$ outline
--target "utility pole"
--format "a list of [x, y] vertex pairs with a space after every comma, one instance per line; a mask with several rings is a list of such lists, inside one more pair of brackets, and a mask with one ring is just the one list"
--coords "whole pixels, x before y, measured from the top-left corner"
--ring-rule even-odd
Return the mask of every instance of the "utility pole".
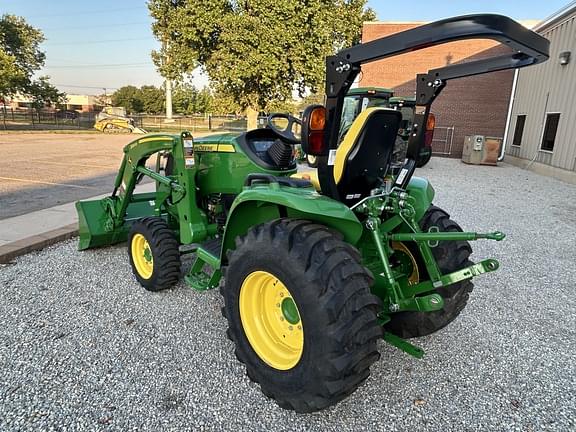
[[166, 79], [165, 84], [166, 98], [165, 102], [166, 108], [166, 122], [171, 122], [173, 121], [172, 114], [172, 83], [170, 79]]

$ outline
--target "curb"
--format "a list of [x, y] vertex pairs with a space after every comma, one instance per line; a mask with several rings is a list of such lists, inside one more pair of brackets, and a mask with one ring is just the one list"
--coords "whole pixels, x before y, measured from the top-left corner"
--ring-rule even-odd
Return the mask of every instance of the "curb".
[[54, 244], [74, 237], [78, 235], [78, 226], [76, 222], [65, 226], [36, 235], [20, 240], [0, 246], [0, 264], [9, 264], [14, 258], [31, 252], [40, 250], [46, 247]]

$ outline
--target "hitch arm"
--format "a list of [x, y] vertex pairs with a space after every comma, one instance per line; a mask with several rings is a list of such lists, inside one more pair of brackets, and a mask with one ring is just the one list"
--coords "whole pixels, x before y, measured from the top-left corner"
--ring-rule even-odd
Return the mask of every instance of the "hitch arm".
[[470, 279], [481, 274], [496, 271], [499, 267], [499, 262], [494, 259], [486, 259], [476, 264], [453, 272], [446, 275], [442, 275], [438, 281], [427, 281], [408, 287], [403, 290], [403, 295], [406, 297], [411, 297], [431, 291], [441, 287], [446, 286], [465, 280]]
[[391, 241], [429, 241], [433, 242], [442, 241], [471, 241], [481, 239], [486, 239], [500, 241], [505, 238], [505, 234], [498, 231], [490, 233], [458, 232], [449, 232], [429, 231], [431, 232], [409, 233], [401, 233], [389, 234], [388, 237]]

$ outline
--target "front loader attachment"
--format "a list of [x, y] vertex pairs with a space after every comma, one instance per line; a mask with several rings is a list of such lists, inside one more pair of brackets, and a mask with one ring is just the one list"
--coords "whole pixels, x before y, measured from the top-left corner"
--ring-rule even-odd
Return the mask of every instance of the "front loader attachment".
[[110, 245], [120, 242], [126, 239], [127, 231], [124, 226], [115, 229], [110, 226], [110, 215], [107, 210], [107, 205], [104, 203], [111, 198], [106, 198], [101, 200], [81, 201], [76, 202], [76, 207], [78, 214], [79, 242], [79, 250]]
[[[178, 151], [183, 151], [182, 138], [191, 139], [189, 133], [183, 133], [179, 136], [163, 134], [145, 136], [133, 141], [124, 147], [124, 156], [114, 184], [114, 189], [110, 196], [96, 200], [80, 201], [76, 203], [79, 225], [79, 250], [116, 244], [127, 240], [128, 233], [134, 220], [151, 216], [160, 216], [168, 199], [172, 202], [179, 203], [186, 194], [186, 190], [175, 181], [173, 177], [168, 177], [146, 167], [146, 162], [151, 155], [160, 152], [172, 152], [176, 143], [180, 144]], [[146, 177], [150, 178], [156, 182], [143, 185], [146, 191], [141, 193], [135, 193], [136, 186]], [[179, 153], [179, 160], [184, 165], [182, 153]], [[153, 191], [145, 187], [155, 185]], [[182, 205], [188, 207], [185, 200]]]
[[127, 207], [125, 216], [120, 219], [114, 217], [118, 202], [116, 197], [107, 197], [99, 200], [79, 201], [75, 204], [78, 213], [79, 235], [79, 250], [111, 245], [126, 241], [132, 220], [155, 215], [154, 203], [156, 196], [155, 192], [135, 194], [131, 196], [131, 201]]

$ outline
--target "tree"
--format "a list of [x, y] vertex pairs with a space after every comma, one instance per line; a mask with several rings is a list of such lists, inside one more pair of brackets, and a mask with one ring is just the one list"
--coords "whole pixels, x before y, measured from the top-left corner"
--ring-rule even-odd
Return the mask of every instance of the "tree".
[[27, 24], [23, 18], [12, 15], [3, 15], [0, 19], [0, 75], [2, 78], [0, 81], [0, 93], [4, 96], [12, 95], [18, 92], [27, 92], [32, 81], [32, 75], [44, 65], [45, 58], [45, 54], [39, 49], [39, 45], [44, 41], [44, 37], [41, 31]]
[[138, 113], [143, 111], [144, 105], [141, 96], [141, 92], [137, 87], [130, 85], [119, 88], [113, 93], [112, 98], [112, 102], [114, 106], [124, 107], [128, 113]]
[[183, 82], [175, 85], [173, 92], [173, 106], [176, 113], [189, 115], [196, 113], [205, 113], [212, 112], [211, 110], [213, 98], [209, 90], [205, 88], [200, 90], [196, 89], [191, 83]]
[[38, 111], [47, 104], [60, 103], [64, 101], [65, 94], [58, 91], [59, 90], [48, 82], [49, 77], [45, 76], [35, 80], [31, 79], [34, 73], [43, 67], [46, 55], [38, 48], [44, 40], [43, 32], [29, 25], [23, 18], [12, 15], [3, 15], [0, 19], [0, 99], [5, 101], [8, 96], [12, 96], [17, 93], [32, 95], [32, 104]]
[[139, 95], [142, 103], [143, 111], [147, 113], [157, 114], [163, 112], [165, 105], [165, 94], [163, 90], [154, 86], [150, 85], [145, 85], [140, 88], [140, 93]]
[[360, 40], [362, 21], [375, 19], [373, 11], [365, 8], [366, 0], [265, 0], [240, 2], [233, 0], [150, 0], [148, 6], [155, 21], [152, 27], [154, 34], [163, 43], [161, 50], [153, 53], [153, 59], [164, 77], [173, 79], [201, 66], [205, 69], [216, 91], [230, 95], [237, 104], [246, 109], [249, 115], [249, 127], [254, 127], [258, 111], [267, 111], [272, 105], [291, 100], [295, 90], [303, 97], [308, 91], [317, 92], [324, 79], [324, 58], [341, 48], [356, 43]]
[[230, 95], [222, 92], [214, 91], [212, 93], [212, 98], [209, 110], [211, 113], [218, 114], [239, 114], [244, 110], [234, 100]]
[[28, 88], [28, 92], [32, 97], [32, 105], [38, 112], [47, 105], [57, 105], [65, 102], [65, 93], [61, 92], [48, 82], [49, 77], [43, 76], [37, 80], [33, 81]]

